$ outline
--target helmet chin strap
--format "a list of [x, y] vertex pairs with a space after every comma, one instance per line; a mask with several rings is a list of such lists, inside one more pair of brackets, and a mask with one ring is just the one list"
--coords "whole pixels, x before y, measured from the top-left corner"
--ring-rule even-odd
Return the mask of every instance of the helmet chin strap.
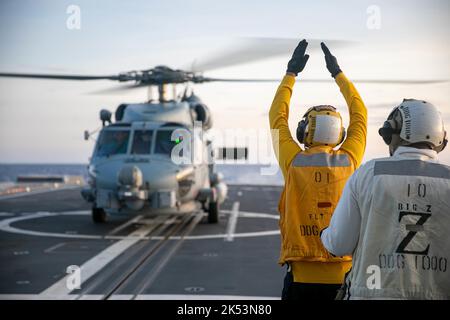
[[444, 138], [442, 144], [432, 149], [434, 150], [438, 153], [439, 153], [444, 150], [448, 143], [447, 134], [446, 130], [444, 133]]
[[394, 156], [393, 155], [397, 149], [401, 144], [401, 140], [398, 134], [393, 134], [391, 140], [390, 144], [389, 145], [389, 152], [390, 156]]

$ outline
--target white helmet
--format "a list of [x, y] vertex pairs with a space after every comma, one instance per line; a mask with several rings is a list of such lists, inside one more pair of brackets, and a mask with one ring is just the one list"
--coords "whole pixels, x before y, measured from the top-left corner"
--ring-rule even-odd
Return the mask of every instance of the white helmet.
[[[420, 143], [427, 144], [433, 149], [438, 152], [442, 151], [445, 147], [447, 143], [443, 120], [440, 113], [434, 105], [425, 101], [412, 99], [404, 99], [402, 103], [393, 110], [388, 117], [387, 121], [385, 121], [383, 127], [379, 129], [379, 133], [383, 138], [386, 144], [390, 145], [394, 143], [398, 144], [394, 149], [400, 145], [410, 145]], [[393, 141], [392, 135], [396, 133], [399, 137], [398, 141]]]

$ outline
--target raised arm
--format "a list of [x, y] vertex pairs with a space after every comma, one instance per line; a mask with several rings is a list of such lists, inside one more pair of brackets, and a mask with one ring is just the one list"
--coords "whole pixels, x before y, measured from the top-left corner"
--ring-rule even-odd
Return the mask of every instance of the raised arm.
[[355, 167], [357, 167], [361, 164], [365, 149], [367, 133], [367, 110], [359, 94], [353, 84], [349, 81], [340, 68], [335, 57], [330, 52], [324, 43], [321, 43], [322, 49], [325, 55], [326, 64], [328, 69], [338, 85], [346, 101], [349, 110], [350, 120], [346, 138], [340, 149], [348, 153], [351, 157], [354, 163]]
[[361, 163], [365, 152], [367, 133], [367, 110], [362, 100], [353, 84], [349, 81], [342, 71], [336, 78], [336, 82], [347, 103], [349, 111], [350, 120], [347, 132], [347, 136], [340, 149], [347, 152], [353, 159], [355, 163], [355, 167], [358, 167]]
[[301, 149], [292, 137], [288, 124], [290, 99], [291, 99], [293, 87], [295, 82], [295, 78], [304, 68], [309, 57], [309, 55], [305, 55], [307, 44], [306, 40], [302, 40], [296, 48], [290, 61], [289, 61], [286, 74], [278, 88], [271, 106], [269, 113], [270, 128], [272, 132], [272, 141], [275, 153], [280, 167], [285, 179], [287, 174], [287, 169], [292, 160]]

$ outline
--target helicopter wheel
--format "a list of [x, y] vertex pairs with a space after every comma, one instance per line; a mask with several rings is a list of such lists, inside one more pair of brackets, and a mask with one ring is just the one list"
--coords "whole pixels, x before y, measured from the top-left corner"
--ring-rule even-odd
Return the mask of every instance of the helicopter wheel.
[[208, 223], [218, 223], [218, 218], [220, 209], [219, 204], [218, 202], [211, 202], [209, 203], [208, 212]]
[[95, 223], [102, 223], [106, 222], [106, 211], [105, 213], [104, 209], [100, 208], [94, 206], [92, 209], [92, 218]]

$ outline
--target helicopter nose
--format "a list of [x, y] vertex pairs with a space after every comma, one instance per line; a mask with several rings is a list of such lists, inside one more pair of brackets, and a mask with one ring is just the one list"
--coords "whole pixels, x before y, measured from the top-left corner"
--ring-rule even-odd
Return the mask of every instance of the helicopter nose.
[[126, 165], [121, 168], [121, 169], [118, 175], [118, 181], [119, 185], [129, 186], [137, 188], [140, 188], [143, 184], [143, 176], [142, 172], [137, 166], [133, 165]]
[[137, 166], [131, 165], [126, 165], [121, 168], [118, 177], [118, 187], [119, 185], [118, 196], [119, 200], [122, 200], [128, 208], [135, 210], [139, 210], [143, 208], [148, 197], [148, 190], [142, 190], [143, 180], [143, 175], [141, 170]]

